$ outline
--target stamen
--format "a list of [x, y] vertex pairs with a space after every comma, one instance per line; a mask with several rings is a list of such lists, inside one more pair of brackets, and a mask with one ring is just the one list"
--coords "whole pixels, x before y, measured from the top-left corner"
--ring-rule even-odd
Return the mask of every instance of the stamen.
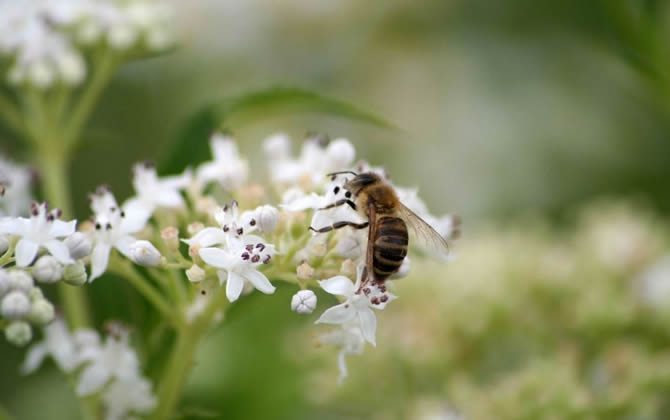
[[100, 230], [102, 227], [100, 223], [99, 222], [95, 224], [95, 226], [96, 230]]
[[228, 232], [229, 230], [229, 229], [228, 225], [224, 225], [222, 229], [223, 229], [224, 232]]
[[249, 223], [251, 227], [252, 226], [255, 226], [256, 224], [256, 223], [255, 219], [251, 219]]
[[253, 257], [251, 259], [252, 262], [255, 263], [259, 262], [260, 261], [260, 257], [257, 253], [256, 255], [253, 255]]
[[378, 305], [380, 302], [378, 298], [376, 297], [374, 297], [370, 299], [371, 304], [376, 305]]
[[112, 228], [112, 227], [111, 223], [108, 222], [105, 226], [106, 230], [111, 230]]
[[260, 251], [261, 253], [265, 249], [265, 245], [262, 243], [258, 243], [256, 246]]
[[387, 295], [383, 295], [382, 297], [381, 295], [381, 299], [380, 297], [381, 302], [386, 302], [388, 301], [388, 297]]
[[238, 235], [242, 235], [243, 233], [243, 228], [238, 228], [236, 232], [237, 232]]
[[249, 260], [250, 256], [250, 254], [246, 252], [244, 252], [241, 256], [242, 259], [246, 261], [247, 260]]
[[253, 244], [247, 244], [249, 245], [245, 245], [247, 246], [245, 247], [247, 251], [252, 252], [253, 252], [254, 247]]
[[334, 189], [334, 194], [338, 194], [340, 190], [340, 187], [338, 186], [337, 185]]
[[272, 255], [266, 255], [266, 256], [263, 260], [263, 264], [268, 264], [270, 261], [272, 257], [270, 256]]
[[345, 195], [346, 198], [350, 198], [352, 195], [353, 194], [349, 191], [348, 190], [345, 194]]

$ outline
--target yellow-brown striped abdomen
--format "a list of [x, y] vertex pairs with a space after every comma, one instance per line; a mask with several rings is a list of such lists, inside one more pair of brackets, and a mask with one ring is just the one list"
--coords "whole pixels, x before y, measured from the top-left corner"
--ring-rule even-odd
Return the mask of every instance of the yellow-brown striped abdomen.
[[407, 254], [408, 244], [408, 230], [404, 221], [400, 218], [388, 216], [380, 216], [376, 223], [376, 228], [373, 251], [373, 269], [376, 280], [381, 282], [388, 278], [389, 276], [398, 271], [403, 261]]

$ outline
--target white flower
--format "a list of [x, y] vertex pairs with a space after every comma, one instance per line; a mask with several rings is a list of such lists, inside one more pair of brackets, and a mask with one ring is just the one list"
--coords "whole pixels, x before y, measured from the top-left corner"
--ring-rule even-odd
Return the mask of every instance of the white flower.
[[210, 145], [214, 160], [210, 162], [206, 162], [200, 165], [196, 171], [196, 179], [201, 184], [205, 184], [211, 181], [216, 181], [225, 189], [229, 191], [238, 188], [246, 182], [248, 177], [248, 162], [240, 157], [238, 149], [233, 139], [218, 133], [215, 133], [210, 140]]
[[307, 289], [298, 291], [291, 299], [291, 309], [295, 312], [299, 314], [309, 314], [313, 312], [316, 307], [317, 303], [317, 298], [315, 294], [312, 290]]
[[129, 413], [142, 414], [149, 413], [156, 405], [157, 401], [152, 392], [152, 386], [150, 381], [136, 374], [135, 376], [120, 378], [113, 382], [103, 392], [101, 398], [105, 406], [105, 420], [120, 420], [129, 419]]
[[111, 249], [115, 248], [125, 256], [131, 258], [130, 246], [137, 240], [131, 235], [142, 229], [146, 222], [143, 214], [129, 211], [122, 211], [118, 206], [114, 196], [104, 188], [99, 189], [97, 193], [91, 196], [91, 207], [94, 213], [95, 230], [92, 234], [94, 244], [91, 256], [91, 267], [90, 282], [102, 275], [106, 270]]
[[273, 206], [269, 205], [264, 205], [256, 208], [254, 212], [256, 216], [256, 220], [258, 224], [259, 230], [264, 233], [270, 233], [274, 231], [279, 221], [279, 212], [277, 208]]
[[135, 378], [139, 369], [139, 363], [135, 351], [129, 346], [127, 335], [122, 333], [119, 336], [113, 335], [108, 336], [102, 346], [88, 346], [83, 348], [80, 355], [82, 362], [87, 363], [80, 375], [76, 390], [77, 394], [81, 396], [89, 395], [97, 392], [103, 388], [113, 377], [122, 380]]
[[[191, 247], [208, 247], [226, 243], [228, 237], [242, 237], [250, 234], [258, 229], [259, 225], [255, 211], [246, 211], [240, 214], [237, 201], [233, 201], [232, 203], [216, 210], [214, 216], [220, 228], [209, 227], [201, 229], [191, 238], [183, 241]], [[258, 238], [251, 235], [254, 238]]]
[[178, 209], [184, 207], [184, 200], [179, 191], [183, 189], [189, 184], [191, 177], [190, 171], [186, 171], [182, 175], [159, 178], [154, 167], [150, 164], [146, 163], [140, 163], [135, 165], [133, 171], [134, 175], [133, 180], [133, 184], [137, 195], [126, 201], [123, 207], [126, 212], [130, 213], [134, 212], [144, 217], [148, 220], [152, 213], [158, 208]]
[[70, 255], [73, 259], [81, 259], [91, 254], [92, 248], [92, 243], [89, 237], [85, 234], [81, 232], [75, 232], [66, 238], [64, 242], [69, 249]]
[[44, 255], [37, 260], [33, 268], [32, 274], [37, 282], [48, 283], [54, 283], [60, 280], [63, 274], [63, 267], [54, 256]]
[[342, 303], [330, 308], [323, 313], [316, 323], [343, 324], [353, 320], [359, 323], [364, 338], [375, 346], [376, 317], [372, 309], [384, 309], [387, 303], [395, 299], [395, 296], [387, 292], [385, 286], [376, 282], [361, 281], [363, 269], [359, 268], [356, 284], [344, 276], [337, 276], [319, 282], [320, 286], [328, 293], [341, 296], [347, 299]]
[[61, 241], [56, 239], [70, 235], [74, 232], [76, 221], [65, 222], [57, 219], [61, 215], [58, 208], [49, 213], [46, 203], [41, 204], [33, 203], [30, 219], [20, 217], [16, 218], [8, 218], [0, 220], [0, 232], [8, 233], [20, 237], [15, 250], [16, 266], [23, 267], [30, 265], [37, 255], [40, 248], [44, 248], [59, 261], [65, 265], [74, 261], [70, 257], [68, 247]]
[[296, 159], [290, 158], [290, 146], [286, 137], [282, 135], [274, 135], [265, 140], [264, 149], [268, 159], [272, 179], [277, 183], [293, 185], [308, 182], [308, 186], [320, 185], [326, 180], [324, 176], [328, 173], [346, 169], [352, 164], [355, 158], [355, 149], [347, 139], [337, 139], [329, 142], [326, 138], [317, 136], [307, 139], [303, 144], [300, 156]]
[[0, 311], [5, 318], [10, 319], [20, 319], [25, 317], [31, 310], [31, 305], [29, 297], [22, 291], [14, 290], [16, 291], [11, 291], [5, 295], [0, 303]]
[[348, 370], [346, 364], [346, 355], [361, 355], [364, 349], [365, 341], [359, 325], [353, 321], [345, 324], [340, 328], [331, 331], [325, 334], [319, 335], [319, 342], [323, 344], [336, 346], [340, 348], [338, 355], [338, 366], [340, 374], [337, 382], [341, 384], [348, 374]]
[[140, 265], [154, 267], [160, 264], [161, 260], [161, 255], [157, 248], [150, 242], [146, 240], [139, 240], [130, 245], [130, 252], [131, 260]]
[[[0, 183], [4, 188], [4, 195], [0, 195], [0, 216], [11, 216], [13, 217], [26, 215], [32, 201], [31, 186], [32, 174], [29, 168], [25, 166], [17, 165], [1, 157], [0, 158]], [[0, 16], [0, 27], [2, 27], [1, 21], [2, 19]]]
[[26, 358], [21, 368], [22, 373], [26, 374], [34, 372], [41, 364], [45, 357], [51, 356], [59, 367], [66, 372], [70, 372], [76, 368], [79, 362], [74, 342], [68, 331], [64, 321], [58, 318], [43, 329], [45, 337], [42, 341], [31, 346], [27, 353]]
[[[242, 292], [246, 281], [258, 290], [267, 294], [273, 294], [275, 289], [264, 274], [257, 270], [258, 265], [269, 263], [274, 252], [274, 246], [260, 242], [256, 243], [246, 242], [241, 238], [228, 237], [226, 249], [214, 248], [201, 248], [199, 252], [200, 257], [209, 265], [220, 269], [218, 274], [221, 285], [226, 280], [226, 294], [230, 302], [237, 300]], [[246, 240], [254, 240], [251, 235], [244, 238]]]

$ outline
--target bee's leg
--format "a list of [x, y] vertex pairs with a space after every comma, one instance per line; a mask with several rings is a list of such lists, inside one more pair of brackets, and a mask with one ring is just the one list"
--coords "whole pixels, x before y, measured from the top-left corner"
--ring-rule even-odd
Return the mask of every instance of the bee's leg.
[[375, 279], [373, 263], [374, 249], [374, 245], [376, 238], [376, 209], [373, 202], [369, 201], [368, 206], [369, 228], [367, 245], [366, 256], [366, 273], [367, 275], [363, 278], [363, 282], [369, 281], [373, 282], [377, 279]]
[[363, 229], [368, 227], [370, 223], [366, 222], [358, 224], [353, 222], [341, 221], [342, 222], [337, 222], [330, 226], [327, 226], [319, 229], [315, 229], [310, 226], [309, 229], [315, 232], [320, 233], [325, 233], [333, 230], [342, 228], [346, 226], [349, 226], [355, 229]]
[[352, 201], [349, 199], [341, 199], [333, 203], [317, 210], [324, 210], [340, 206], [346, 204], [350, 206], [353, 210], [357, 210], [356, 204]]

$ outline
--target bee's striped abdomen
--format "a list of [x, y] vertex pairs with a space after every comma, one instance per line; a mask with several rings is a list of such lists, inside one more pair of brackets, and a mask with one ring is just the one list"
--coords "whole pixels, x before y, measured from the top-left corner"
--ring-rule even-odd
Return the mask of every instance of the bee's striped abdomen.
[[377, 221], [374, 242], [373, 269], [376, 281], [383, 281], [394, 273], [398, 271], [407, 253], [408, 245], [408, 231], [405, 222], [401, 219], [396, 217], [382, 216]]

